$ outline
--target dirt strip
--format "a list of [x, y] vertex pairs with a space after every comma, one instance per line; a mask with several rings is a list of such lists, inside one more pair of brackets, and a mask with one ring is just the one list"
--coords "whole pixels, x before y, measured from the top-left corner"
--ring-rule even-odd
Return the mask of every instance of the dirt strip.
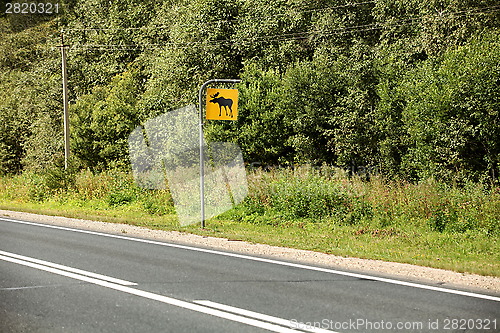
[[412, 265], [374, 260], [341, 257], [317, 252], [280, 247], [261, 244], [255, 244], [243, 241], [234, 241], [223, 238], [201, 236], [173, 231], [150, 230], [146, 228], [123, 224], [119, 224], [34, 214], [4, 210], [0, 210], [0, 217], [7, 217], [48, 224], [129, 236], [203, 247], [272, 258], [328, 267], [336, 269], [347, 269], [362, 273], [386, 276], [447, 287], [466, 288], [476, 292], [487, 291], [495, 293], [500, 292], [500, 278], [463, 273]]

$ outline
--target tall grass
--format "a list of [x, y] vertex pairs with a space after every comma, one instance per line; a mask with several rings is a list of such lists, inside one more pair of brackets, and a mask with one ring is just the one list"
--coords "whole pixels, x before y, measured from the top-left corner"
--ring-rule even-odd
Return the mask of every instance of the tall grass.
[[87, 170], [72, 173], [61, 169], [53, 169], [43, 174], [39, 174], [27, 172], [20, 175], [0, 178], [0, 202], [15, 202], [20, 204], [37, 203], [41, 204], [57, 202], [62, 205], [92, 208], [98, 210], [105, 210], [120, 207], [131, 206], [147, 214], [159, 216], [175, 213], [172, 198], [168, 189], [160, 190], [153, 190], [141, 189], [135, 184], [131, 173], [113, 170], [95, 174]]
[[416, 184], [399, 181], [389, 181], [376, 176], [367, 181], [357, 177], [349, 177], [341, 170], [337, 170], [329, 167], [313, 168], [305, 166], [292, 169], [280, 169], [268, 171], [256, 170], [249, 174], [250, 194], [240, 207], [229, 214], [229, 217], [252, 223], [261, 223], [277, 225], [285, 225], [299, 220], [337, 225], [356, 225], [374, 228], [417, 228], [423, 231], [462, 233], [470, 230], [474, 230], [496, 236], [500, 230], [500, 188], [488, 188], [481, 184], [472, 183], [460, 188], [429, 180]]
[[25, 173], [21, 175], [0, 178], [0, 207], [135, 224], [156, 228], [185, 231], [318, 251], [340, 255], [396, 261], [488, 275], [500, 276], [500, 189], [474, 183], [459, 187], [438, 182], [431, 179], [415, 184], [372, 176], [369, 181], [355, 176], [349, 177], [344, 171], [325, 166], [320, 168], [302, 167], [265, 170], [257, 169], [248, 172], [249, 195], [243, 202], [229, 211], [207, 222], [209, 229], [201, 229], [197, 226], [179, 227], [175, 221], [175, 210], [169, 190], [149, 190], [138, 188], [129, 172], [109, 171], [95, 174], [89, 171], [68, 172], [60, 169], [52, 170], [43, 174]]
[[[473, 230], [490, 235], [498, 235], [500, 228], [500, 188], [488, 188], [482, 184], [472, 183], [462, 187], [455, 187], [431, 180], [415, 184], [399, 181], [390, 181], [376, 176], [367, 181], [357, 177], [349, 177], [341, 170], [325, 166], [320, 168], [302, 167], [265, 170], [258, 169], [248, 172], [249, 194], [242, 204], [223, 216], [251, 224], [287, 225], [298, 222], [326, 223], [332, 226], [348, 225], [375, 228], [416, 228], [422, 231], [461, 233]], [[0, 200], [23, 203], [51, 201], [68, 202], [80, 205], [94, 205], [104, 209], [114, 207], [133, 205], [140, 207], [148, 214], [156, 215], [175, 214], [173, 203], [169, 190], [148, 190], [137, 187], [129, 173], [114, 170], [95, 174], [87, 170], [72, 173], [61, 169], [55, 169], [43, 174], [27, 173], [21, 175], [0, 178]]]
[[[414, 226], [424, 231], [461, 233], [473, 230], [496, 236], [500, 230], [500, 188], [488, 188], [482, 184], [472, 183], [462, 187], [455, 187], [429, 180], [416, 184], [398, 181], [389, 181], [379, 177], [371, 177], [370, 182], [357, 177], [348, 177], [343, 171], [329, 167], [314, 168], [303, 166], [291, 169], [253, 170], [248, 173], [249, 194], [242, 204], [224, 215], [244, 222], [283, 225], [305, 220], [309, 222], [328, 223], [332, 225], [357, 225], [378, 228]], [[168, 190], [148, 190], [137, 187], [129, 173], [114, 170], [95, 174], [87, 170], [71, 173], [57, 168], [44, 174], [26, 173], [17, 176], [0, 178], [0, 200], [21, 202], [68, 201], [84, 203], [100, 202], [102, 207], [112, 207], [139, 204], [146, 213], [161, 215], [174, 213], [172, 198]]]

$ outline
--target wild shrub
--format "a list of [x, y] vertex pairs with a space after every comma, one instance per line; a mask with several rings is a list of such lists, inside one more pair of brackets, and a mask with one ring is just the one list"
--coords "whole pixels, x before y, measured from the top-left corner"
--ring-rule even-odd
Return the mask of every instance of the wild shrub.
[[304, 179], [299, 178], [289, 179], [280, 179], [272, 184], [271, 205], [272, 209], [280, 212], [286, 217], [290, 219], [297, 218], [318, 218], [329, 217], [336, 213], [345, 211], [347, 200], [346, 196], [339, 192], [334, 184], [316, 176], [312, 176]]
[[241, 205], [224, 216], [251, 223], [278, 225], [292, 221], [308, 220], [314, 222], [330, 221], [335, 225], [353, 226], [360, 225], [381, 228], [397, 227], [420, 232], [457, 233], [466, 233], [470, 231], [481, 230], [490, 235], [496, 234], [500, 229], [500, 190], [472, 182], [464, 186], [452, 186], [430, 179], [415, 184], [405, 181], [390, 181], [377, 176], [368, 181], [355, 177], [349, 177], [340, 170], [324, 172], [325, 168], [313, 168], [305, 166], [296, 168], [258, 169], [249, 173], [249, 195]]
[[111, 206], [119, 206], [124, 205], [130, 203], [139, 199], [139, 194], [141, 190], [135, 183], [133, 178], [131, 174], [120, 171], [114, 170], [107, 172], [110, 178], [110, 183], [109, 192], [106, 199], [108, 204]]
[[53, 193], [59, 192], [63, 192], [74, 189], [76, 175], [75, 171], [70, 168], [66, 169], [62, 166], [55, 166], [46, 169], [42, 176], [44, 180], [46, 186], [49, 191]]
[[83, 200], [102, 199], [108, 196], [110, 190], [111, 178], [108, 173], [93, 173], [88, 169], [80, 171], [75, 178], [75, 189], [77, 197]]
[[21, 201], [28, 201], [39, 202], [44, 200], [50, 196], [50, 191], [46, 184], [43, 176], [35, 173], [29, 172], [25, 172], [24, 174], [13, 177], [14, 186], [10, 189], [16, 191], [16, 194], [13, 193], [12, 196]]
[[171, 194], [168, 190], [143, 190], [143, 192], [140, 199], [142, 203], [142, 206], [147, 213], [153, 215], [161, 216], [175, 213], [173, 202]]

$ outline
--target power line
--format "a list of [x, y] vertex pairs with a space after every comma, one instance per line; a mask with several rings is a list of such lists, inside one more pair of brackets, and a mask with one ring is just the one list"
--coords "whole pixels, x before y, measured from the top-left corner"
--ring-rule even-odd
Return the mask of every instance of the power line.
[[[156, 49], [168, 47], [181, 48], [189, 48], [198, 46], [213, 45], [235, 44], [248, 42], [253, 43], [269, 43], [282, 41], [303, 40], [314, 36], [320, 37], [378, 30], [404, 26], [409, 26], [417, 23], [427, 17], [444, 17], [440, 14], [436, 15], [426, 15], [397, 21], [387, 25], [382, 24], [377, 22], [368, 24], [325, 30], [318, 30], [272, 35], [217, 40], [197, 41], [188, 41], [178, 42], [174, 41], [154, 44], [132, 44], [128, 45], [122, 44], [89, 44], [72, 46], [72, 49], [103, 50], [133, 50]], [[448, 13], [449, 15], [462, 16], [469, 14], [475, 15], [495, 12], [500, 10], [500, 5], [497, 6], [483, 7]]]
[[[166, 29], [171, 27], [167, 26], [161, 25], [163, 26], [128, 27], [124, 28], [98, 28], [94, 27], [84, 28], [68, 28], [64, 29], [64, 32], [79, 31], [116, 31], [139, 30], [143, 30]], [[343, 5], [334, 6], [319, 8], [302, 10], [303, 13], [322, 11], [338, 9], [359, 6], [373, 3], [377, 2], [373, 0], [372, 1], [368, 1], [356, 3], [351, 3]], [[241, 19], [234, 19], [230, 20], [217, 20], [206, 22], [209, 23], [237, 22]], [[290, 13], [273, 14], [274, 17], [279, 16], [286, 16], [290, 14]], [[291, 9], [296, 9], [300, 10], [301, 9], [296, 7]]]

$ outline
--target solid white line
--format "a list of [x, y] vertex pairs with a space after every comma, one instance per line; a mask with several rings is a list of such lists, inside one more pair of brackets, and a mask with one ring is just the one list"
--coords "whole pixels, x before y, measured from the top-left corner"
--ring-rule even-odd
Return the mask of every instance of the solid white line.
[[137, 285], [137, 283], [127, 281], [99, 274], [78, 269], [58, 264], [46, 261], [28, 257], [8, 252], [2, 251], [0, 249], [0, 255], [2, 255], [27, 261], [65, 271], [70, 272], [103, 280], [123, 285]]
[[[202, 305], [228, 312], [234, 313], [248, 317], [269, 322], [288, 327], [293, 328], [293, 321], [291, 320], [281, 318], [267, 315], [252, 311], [239, 308], [218, 303], [207, 300], [195, 300], [194, 302]], [[339, 333], [332, 331], [328, 330], [314, 327], [306, 327], [302, 328], [297, 328], [303, 331], [317, 333]]]
[[296, 333], [297, 331], [290, 328], [280, 326], [250, 318], [248, 318], [235, 314], [222, 311], [208, 307], [173, 298], [160, 295], [149, 292], [136, 289], [126, 286], [70, 272], [61, 270], [36, 263], [11, 257], [0, 255], [0, 260], [4, 260], [10, 262], [37, 269], [60, 275], [112, 289], [145, 298], [198, 312], [241, 323], [275, 332], [284, 333]]
[[56, 229], [76, 232], [126, 240], [158, 245], [188, 250], [201, 252], [249, 260], [297, 268], [333, 274], [347, 276], [355, 278], [364, 279], [404, 286], [440, 292], [483, 299], [500, 302], [500, 297], [498, 297], [470, 292], [444, 288], [409, 282], [363, 274], [354, 273], [319, 267], [276, 260], [272, 259], [268, 259], [246, 255], [207, 249], [189, 246], [142, 239], [123, 236], [70, 228], [11, 219], [4, 218], [0, 218], [2, 220], [9, 222], [24, 224]]

